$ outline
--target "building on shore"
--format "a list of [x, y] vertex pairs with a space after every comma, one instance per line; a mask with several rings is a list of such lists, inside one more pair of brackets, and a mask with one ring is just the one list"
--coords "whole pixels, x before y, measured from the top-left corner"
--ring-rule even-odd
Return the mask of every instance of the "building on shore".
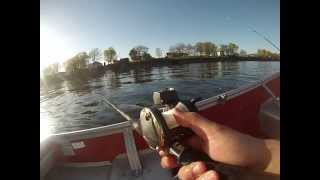
[[88, 64], [88, 69], [91, 70], [101, 68], [103, 67], [102, 63], [96, 61], [90, 64]]
[[226, 55], [225, 51], [221, 50], [219, 50], [217, 51], [217, 55], [218, 57], [222, 56], [226, 56]]
[[246, 55], [249, 57], [257, 57], [257, 55], [253, 53], [251, 54]]
[[119, 61], [119, 63], [129, 63], [129, 58], [121, 58]]
[[168, 52], [167, 54], [167, 58], [182, 57], [188, 56], [188, 54], [187, 53], [177, 52]]

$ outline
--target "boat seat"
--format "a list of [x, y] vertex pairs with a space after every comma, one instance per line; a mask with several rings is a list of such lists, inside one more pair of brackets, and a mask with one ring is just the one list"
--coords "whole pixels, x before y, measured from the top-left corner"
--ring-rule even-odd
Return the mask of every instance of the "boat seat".
[[263, 133], [270, 138], [279, 139], [280, 139], [280, 98], [276, 100], [275, 100], [271, 98], [261, 105], [260, 110], [259, 119], [260, 117], [260, 126]]

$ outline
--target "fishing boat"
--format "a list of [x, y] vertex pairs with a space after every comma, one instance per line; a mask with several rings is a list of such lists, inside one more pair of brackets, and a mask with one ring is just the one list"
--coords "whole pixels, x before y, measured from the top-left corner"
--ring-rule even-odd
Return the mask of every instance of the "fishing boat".
[[[126, 121], [120, 123], [94, 128], [70, 132], [51, 135], [40, 143], [40, 178], [44, 180], [98, 180], [155, 179], [170, 179], [175, 175], [169, 170], [161, 168], [160, 163], [160, 159], [156, 151], [150, 150], [145, 140], [134, 129], [131, 121]], [[230, 127], [241, 132], [255, 137], [264, 138], [273, 138], [280, 139], [280, 73], [276, 73], [258, 82], [241, 87], [210, 98], [198, 101], [195, 104], [201, 115], [209, 119]]]

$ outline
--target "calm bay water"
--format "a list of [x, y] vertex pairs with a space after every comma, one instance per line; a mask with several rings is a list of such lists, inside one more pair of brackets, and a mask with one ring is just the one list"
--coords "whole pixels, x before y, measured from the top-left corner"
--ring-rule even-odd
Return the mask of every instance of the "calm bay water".
[[243, 61], [241, 62], [218, 62], [190, 64], [171, 66], [140, 68], [129, 70], [124, 70], [119, 72], [107, 71], [99, 77], [88, 80], [81, 80], [73, 82], [64, 82], [50, 91], [45, 91], [40, 88], [40, 140], [52, 133], [58, 133], [84, 129], [106, 125], [124, 121], [124, 119], [103, 103], [102, 98], [96, 94], [101, 94], [116, 104], [120, 105], [136, 104], [140, 103], [145, 104], [152, 104], [152, 92], [168, 87], [173, 87], [178, 91], [179, 97], [188, 99], [198, 97], [207, 98], [257, 81], [275, 73], [280, 71], [280, 62], [265, 62]]

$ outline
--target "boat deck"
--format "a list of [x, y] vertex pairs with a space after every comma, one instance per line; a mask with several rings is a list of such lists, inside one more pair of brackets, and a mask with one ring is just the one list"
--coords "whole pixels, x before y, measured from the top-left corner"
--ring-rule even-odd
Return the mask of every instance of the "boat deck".
[[135, 176], [133, 172], [131, 171], [127, 157], [125, 154], [120, 155], [113, 161], [111, 165], [108, 165], [76, 167], [61, 166], [53, 168], [48, 174], [44, 180], [132, 180], [130, 179], [143, 180], [152, 179], [154, 180], [171, 179], [172, 175], [170, 170], [163, 169], [160, 165], [160, 160], [158, 155], [154, 151], [146, 150], [148, 151], [139, 152], [141, 161], [143, 168], [143, 173], [139, 176]]
[[52, 169], [48, 175], [47, 174], [46, 180], [89, 180], [87, 179], [94, 180], [105, 180], [109, 179], [111, 171], [111, 165], [104, 165], [106, 166], [88, 167], [59, 167]]
[[262, 131], [271, 138], [281, 139], [280, 138], [280, 106], [277, 102], [272, 99], [270, 99], [261, 105], [260, 112], [260, 121]]

